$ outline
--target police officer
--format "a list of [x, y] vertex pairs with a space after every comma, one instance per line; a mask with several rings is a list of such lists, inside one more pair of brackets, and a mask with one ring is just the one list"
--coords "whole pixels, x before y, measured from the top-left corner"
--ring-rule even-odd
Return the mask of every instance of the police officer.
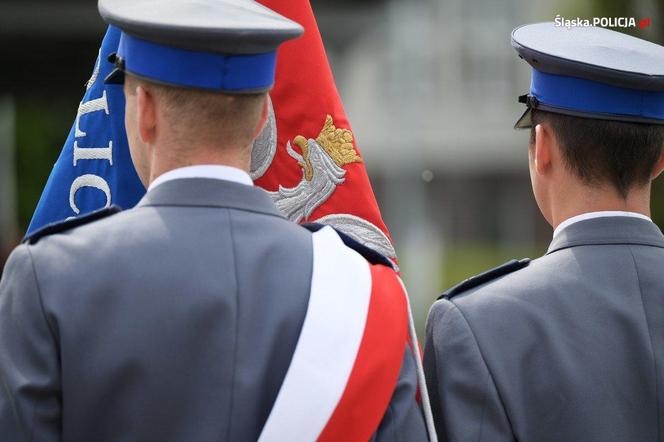
[[12, 253], [0, 285], [0, 440], [10, 442], [35, 441], [260, 441], [363, 440], [426, 440], [422, 411], [416, 400], [416, 364], [407, 337], [407, 308], [402, 288], [389, 262], [330, 229], [317, 226], [309, 230], [283, 219], [265, 191], [255, 188], [248, 174], [252, 145], [267, 119], [267, 93], [274, 81], [277, 46], [303, 33], [300, 26], [250, 0], [100, 0], [102, 18], [123, 30], [119, 48], [112, 60], [117, 68], [105, 81], [124, 84], [126, 99], [126, 127], [133, 163], [148, 192], [137, 208], [119, 213], [110, 209], [45, 228], [30, 237]]
[[512, 46], [533, 69], [530, 92], [520, 99], [528, 108], [516, 127], [530, 129], [529, 164], [534, 195], [543, 215], [556, 231], [546, 255], [534, 261], [514, 261], [471, 279], [446, 292], [433, 307], [428, 318], [425, 354], [425, 369], [438, 433], [442, 441], [664, 441], [664, 236], [650, 218], [651, 182], [664, 170], [664, 47], [602, 28], [559, 28], [549, 22], [518, 27], [512, 33]]

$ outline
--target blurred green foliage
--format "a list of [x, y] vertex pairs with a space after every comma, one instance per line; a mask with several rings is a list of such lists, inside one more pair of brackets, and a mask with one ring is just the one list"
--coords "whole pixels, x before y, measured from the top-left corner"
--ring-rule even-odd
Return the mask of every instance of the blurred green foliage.
[[25, 232], [29, 223], [53, 166], [59, 155], [76, 115], [77, 103], [66, 100], [47, 100], [27, 99], [16, 102], [16, 160], [17, 187], [19, 191], [18, 206], [19, 228], [20, 233]]
[[652, 217], [655, 222], [660, 228], [664, 228], [664, 177], [659, 177], [654, 183], [653, 188], [651, 210], [652, 208]]
[[493, 244], [468, 244], [461, 247], [456, 247], [446, 250], [446, 259], [442, 270], [443, 278], [443, 287], [451, 287], [468, 278], [475, 275], [504, 263], [512, 259], [535, 258], [543, 255], [546, 251], [548, 244], [543, 244], [539, 246], [527, 245], [500, 248]]

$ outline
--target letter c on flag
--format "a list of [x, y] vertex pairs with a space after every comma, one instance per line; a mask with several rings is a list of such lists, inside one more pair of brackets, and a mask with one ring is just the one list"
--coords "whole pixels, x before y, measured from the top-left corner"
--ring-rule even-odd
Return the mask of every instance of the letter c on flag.
[[98, 189], [104, 192], [106, 196], [106, 203], [104, 207], [109, 207], [111, 200], [111, 192], [108, 183], [102, 178], [96, 175], [87, 174], [79, 177], [74, 180], [70, 189], [70, 196], [69, 198], [70, 206], [76, 215], [80, 214], [80, 210], [77, 206], [75, 200], [75, 196], [78, 190], [85, 187], [90, 187]]

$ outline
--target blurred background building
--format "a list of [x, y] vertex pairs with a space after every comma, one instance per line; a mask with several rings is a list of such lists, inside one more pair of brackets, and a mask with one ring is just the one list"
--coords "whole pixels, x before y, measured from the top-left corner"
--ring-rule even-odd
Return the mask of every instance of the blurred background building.
[[[661, 42], [663, 0], [312, 0], [335, 75], [360, 147], [364, 155], [384, 217], [395, 239], [402, 266], [420, 324], [437, 293], [458, 281], [514, 257], [542, 255], [551, 238], [551, 230], [540, 215], [531, 194], [527, 165], [527, 133], [511, 129], [523, 109], [515, 100], [529, 87], [529, 67], [519, 60], [510, 46], [510, 32], [515, 26], [528, 22], [553, 20], [557, 13], [568, 18], [594, 16], [652, 18], [651, 28], [629, 31], [648, 40]], [[70, 129], [105, 30], [93, 0], [0, 0], [0, 261], [0, 265], [24, 233], [47, 178]], [[659, 182], [655, 194], [655, 221], [664, 226], [664, 186]]]

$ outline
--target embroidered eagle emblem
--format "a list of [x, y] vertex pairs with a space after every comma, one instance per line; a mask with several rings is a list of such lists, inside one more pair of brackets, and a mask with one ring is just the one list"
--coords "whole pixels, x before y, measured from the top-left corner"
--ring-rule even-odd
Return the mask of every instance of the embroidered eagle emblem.
[[[310, 157], [310, 151], [322, 148], [325, 153], [331, 158], [338, 167], [342, 167], [348, 164], [355, 163], [361, 163], [362, 159], [357, 153], [353, 144], [353, 133], [349, 130], [336, 128], [332, 117], [328, 115], [323, 129], [318, 137], [314, 140], [307, 140], [304, 136], [299, 136], [294, 139], [294, 144], [299, 147], [302, 152], [301, 156], [294, 152], [291, 146], [288, 153], [297, 160], [304, 172], [304, 179], [310, 182], [314, 179], [315, 170]], [[315, 159], [315, 152], [313, 156]]]
[[[287, 142], [287, 152], [298, 164], [302, 171], [302, 178], [299, 184], [292, 188], [279, 187], [278, 191], [269, 193], [279, 210], [289, 219], [295, 222], [313, 221], [328, 224], [342, 231], [361, 243], [391, 258], [396, 259], [396, 253], [389, 239], [378, 227], [368, 221], [349, 214], [333, 214], [317, 220], [310, 220], [312, 213], [332, 196], [338, 186], [344, 183], [347, 172], [343, 167], [350, 164], [363, 162], [354, 145], [354, 135], [350, 130], [336, 127], [332, 116], [327, 115], [323, 128], [316, 139], [308, 139], [301, 135], [294, 138], [293, 143]], [[264, 132], [254, 146], [252, 157], [252, 177], [256, 179], [263, 175], [270, 166], [276, 151], [276, 126], [273, 112], [270, 113], [270, 122]], [[296, 152], [293, 145], [299, 149], [301, 153]]]
[[302, 169], [303, 176], [301, 181], [295, 188], [285, 188], [281, 186], [277, 192], [272, 192], [271, 195], [277, 207], [290, 219], [296, 222], [307, 220], [316, 209], [331, 197], [337, 186], [345, 182], [346, 171], [343, 166], [353, 163], [363, 162], [353, 146], [353, 135], [350, 130], [337, 128], [331, 116], [328, 115], [322, 130], [316, 139], [307, 139], [303, 136], [299, 136], [294, 139], [294, 144], [301, 150], [301, 154], [295, 151], [290, 141], [287, 145], [287, 150], [290, 156], [296, 160]]

